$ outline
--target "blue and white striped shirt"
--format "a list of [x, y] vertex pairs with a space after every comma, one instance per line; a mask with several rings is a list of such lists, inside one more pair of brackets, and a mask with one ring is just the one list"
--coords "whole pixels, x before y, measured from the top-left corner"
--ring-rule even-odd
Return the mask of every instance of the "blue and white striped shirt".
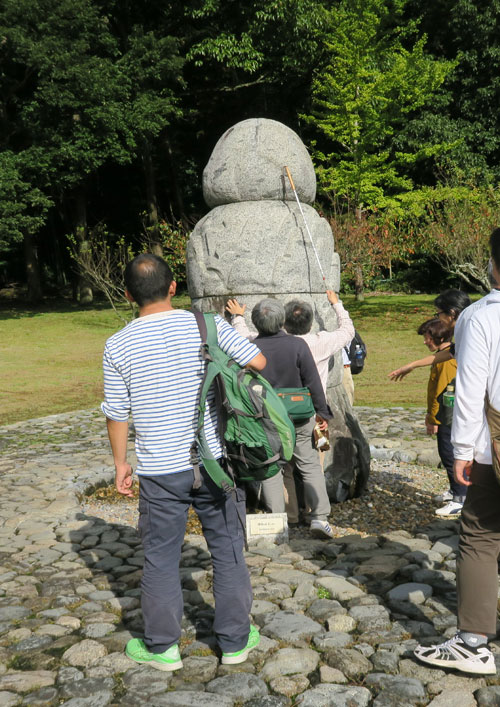
[[[137, 473], [141, 475], [156, 475], [191, 470], [190, 451], [197, 425], [199, 391], [205, 368], [200, 349], [201, 339], [194, 315], [187, 311], [179, 309], [139, 317], [107, 340], [103, 357], [105, 399], [101, 407], [106, 417], [116, 421], [127, 421], [131, 412], [134, 421], [136, 436]], [[216, 320], [219, 346], [242, 367], [261, 352], [256, 346], [238, 334], [227, 322], [217, 315]], [[205, 411], [205, 432], [210, 449], [216, 458], [223, 454], [217, 428], [217, 417], [213, 392], [209, 392]]]

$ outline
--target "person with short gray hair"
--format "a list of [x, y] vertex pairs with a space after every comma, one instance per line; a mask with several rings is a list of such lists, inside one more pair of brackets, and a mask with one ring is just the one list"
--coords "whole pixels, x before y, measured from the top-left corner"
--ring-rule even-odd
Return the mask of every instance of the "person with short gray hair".
[[252, 321], [259, 334], [266, 336], [277, 334], [283, 327], [285, 320], [285, 309], [281, 303], [274, 299], [269, 298], [260, 301], [254, 307], [251, 315]]

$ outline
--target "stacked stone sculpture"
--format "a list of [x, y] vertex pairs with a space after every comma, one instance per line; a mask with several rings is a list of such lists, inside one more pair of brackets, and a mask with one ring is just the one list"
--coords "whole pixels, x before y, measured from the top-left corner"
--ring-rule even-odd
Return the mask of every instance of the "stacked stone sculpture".
[[[262, 298], [275, 297], [284, 303], [296, 298], [308, 301], [314, 309], [313, 331], [337, 328], [336, 316], [326, 298], [325, 287], [338, 291], [340, 280], [340, 263], [330, 226], [312, 207], [316, 193], [316, 180], [312, 160], [298, 135], [281, 123], [266, 119], [249, 119], [237, 124], [225, 132], [216, 145], [203, 174], [204, 198], [211, 211], [198, 222], [189, 240], [187, 251], [188, 288], [194, 306], [203, 311], [215, 311], [223, 315], [227, 298], [234, 297], [247, 305], [246, 322], [253, 331], [250, 317], [251, 308]], [[331, 450], [326, 453], [324, 466], [330, 498], [337, 502], [359, 494], [367, 483], [370, 460], [369, 446], [341, 386], [343, 370], [340, 352], [333, 358], [328, 383], [328, 398], [335, 418], [330, 424]], [[289, 168], [304, 214], [303, 218], [285, 171], [284, 166]], [[325, 277], [325, 284], [304, 220], [305, 216]]]

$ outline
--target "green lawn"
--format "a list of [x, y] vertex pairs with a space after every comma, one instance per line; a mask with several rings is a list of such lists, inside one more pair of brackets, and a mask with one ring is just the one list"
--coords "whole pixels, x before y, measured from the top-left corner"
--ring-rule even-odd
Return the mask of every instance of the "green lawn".
[[[0, 425], [60, 412], [93, 407], [99, 404], [102, 399], [102, 353], [106, 339], [124, 325], [115, 314], [105, 304], [84, 309], [66, 302], [32, 309], [6, 304], [0, 308]], [[185, 295], [174, 299], [174, 304], [179, 307], [189, 305], [189, 300]]]
[[354, 377], [355, 387], [355, 404], [374, 406], [422, 406], [426, 404], [426, 389], [429, 372], [428, 368], [417, 369], [400, 382], [394, 382], [388, 379], [389, 372], [408, 362], [424, 357], [429, 352], [423, 343], [423, 338], [417, 335], [416, 330], [421, 323], [433, 316], [435, 309], [433, 302], [436, 295], [384, 295], [367, 296], [361, 303], [355, 301], [354, 296], [344, 296], [343, 301], [350, 314], [356, 328], [367, 345], [368, 353], [363, 372]]
[[[32, 309], [6, 304], [0, 308], [0, 423], [4, 424], [54, 413], [98, 406], [102, 396], [101, 356], [105, 340], [122, 326], [115, 314], [103, 304], [89, 309], [64, 303]], [[344, 302], [368, 347], [368, 356], [363, 373], [355, 377], [356, 404], [376, 406], [401, 405], [424, 406], [428, 370], [420, 369], [397, 384], [387, 379], [388, 372], [406, 362], [425, 355], [426, 350], [416, 332], [417, 326], [434, 312], [433, 295], [378, 295], [367, 297], [363, 303], [356, 303], [353, 297], [345, 297]], [[174, 299], [174, 306], [186, 307], [190, 301], [185, 295]]]

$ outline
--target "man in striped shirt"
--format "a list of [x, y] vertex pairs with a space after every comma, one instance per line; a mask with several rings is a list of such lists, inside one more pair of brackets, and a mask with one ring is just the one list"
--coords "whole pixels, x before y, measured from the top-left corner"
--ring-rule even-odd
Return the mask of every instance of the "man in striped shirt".
[[[198, 420], [197, 408], [200, 386], [204, 373], [200, 335], [194, 314], [173, 308], [171, 300], [177, 288], [168, 265], [160, 257], [144, 254], [132, 259], [125, 271], [126, 297], [139, 305], [139, 316], [107, 341], [103, 358], [105, 399], [101, 407], [106, 417], [116, 471], [115, 482], [119, 493], [132, 497], [132, 469], [126, 458], [129, 415], [133, 418], [136, 436], [137, 473], [140, 478], [139, 525], [145, 556], [141, 596], [145, 631], [144, 640], [135, 638], [127, 644], [126, 653], [133, 661], [169, 671], [183, 667], [177, 642], [180, 638], [183, 601], [179, 571], [179, 563], [189, 506], [193, 505], [201, 521], [213, 561], [215, 609], [214, 631], [222, 651], [222, 663], [242, 663], [259, 640], [258, 631], [248, 623], [252, 599], [251, 585], [243, 554], [243, 533], [237, 511], [245, 515], [244, 493], [239, 489], [236, 504], [217, 488], [202, 467], [202, 488], [193, 489], [193, 466], [190, 453]], [[266, 365], [266, 359], [255, 345], [239, 335], [220, 317], [216, 317], [219, 346], [240, 365], [260, 370]], [[222, 457], [223, 451], [217, 428], [217, 413], [213, 395], [207, 401], [205, 412], [205, 432], [210, 449], [216, 458]]]

